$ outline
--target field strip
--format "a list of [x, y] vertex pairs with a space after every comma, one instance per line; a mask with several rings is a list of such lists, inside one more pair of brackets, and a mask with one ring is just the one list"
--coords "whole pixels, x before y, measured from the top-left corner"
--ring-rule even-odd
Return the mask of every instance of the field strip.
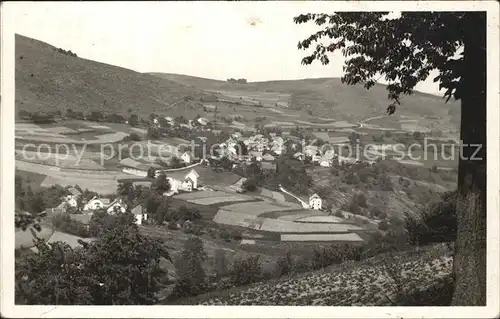
[[358, 235], [354, 233], [348, 233], [344, 234], [281, 234], [281, 241], [302, 241], [300, 242], [310, 241], [314, 242], [321, 241], [329, 241], [358, 242], [363, 242], [363, 239]]
[[236, 213], [248, 214], [257, 216], [263, 213], [276, 211], [280, 211], [293, 210], [294, 208], [267, 202], [255, 202], [251, 203], [238, 203], [222, 207], [226, 210], [232, 211]]
[[[217, 197], [215, 198], [226, 197], [232, 197], [236, 196], [234, 194], [220, 191], [195, 191], [197, 192], [186, 193], [175, 195], [174, 198], [186, 200], [192, 200], [208, 198]], [[250, 200], [252, 199], [252, 197], [244, 195], [239, 195], [236, 197], [243, 198]]]
[[44, 180], [41, 185], [43, 187], [48, 187], [56, 185], [66, 186], [70, 186], [79, 185], [83, 189], [87, 189], [91, 191], [94, 191], [100, 194], [111, 194], [115, 193], [118, 185], [118, 182], [115, 180], [106, 180], [90, 179], [83, 177], [74, 177], [70, 178], [66, 177], [61, 177], [57, 176], [47, 176]]
[[273, 219], [264, 219], [264, 221], [260, 229], [260, 230], [274, 232], [282, 233], [286, 232], [293, 233], [315, 233], [313, 232], [322, 233], [345, 233], [350, 232], [354, 230], [363, 230], [359, 227], [354, 225], [344, 224], [324, 224], [302, 223], [297, 223], [288, 221]]
[[223, 197], [213, 197], [196, 199], [188, 200], [187, 201], [191, 203], [202, 205], [210, 205], [220, 203], [229, 202], [233, 202], [244, 201], [248, 199], [236, 196], [225, 196]]
[[[321, 213], [320, 212], [310, 211], [312, 212], [305, 213], [293, 214], [281, 216], [277, 217], [276, 219], [280, 220], [291, 221], [295, 221], [299, 219], [308, 217], [317, 216], [319, 217]], [[326, 212], [325, 215], [326, 217]]]
[[344, 221], [343, 219], [338, 217], [329, 215], [330, 216], [313, 216], [303, 217], [295, 220], [295, 222], [317, 223], [343, 223]]
[[222, 209], [220, 209], [214, 217], [213, 221], [220, 224], [236, 226], [250, 228], [258, 230], [261, 226], [264, 220], [264, 219], [251, 215], [233, 212]]

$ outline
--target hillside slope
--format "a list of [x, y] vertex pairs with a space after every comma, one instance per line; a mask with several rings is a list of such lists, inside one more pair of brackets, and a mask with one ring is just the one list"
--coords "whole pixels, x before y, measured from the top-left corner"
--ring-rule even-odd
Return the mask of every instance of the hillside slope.
[[[291, 94], [291, 108], [311, 109], [318, 116], [339, 118], [339, 114], [346, 120], [360, 120], [368, 117], [381, 115], [385, 114], [386, 108], [390, 102], [387, 97], [386, 85], [378, 84], [368, 90], [360, 86], [349, 86], [341, 83], [340, 78], [324, 78], [293, 80], [257, 82], [250, 82], [246, 84], [241, 84], [177, 74], [163, 73], [150, 73], [150, 74], [182, 84], [210, 91], [222, 90], [227, 91], [269, 92], [273, 91]], [[415, 91], [412, 96], [405, 96], [401, 101], [402, 105], [398, 110], [397, 115], [416, 117], [432, 116], [440, 118], [453, 129], [458, 129], [460, 109], [458, 102], [451, 100], [447, 103], [440, 97]]]
[[[188, 96], [196, 99], [203, 95], [203, 92], [178, 83], [119, 67], [93, 61], [58, 52], [56, 48], [43, 42], [16, 34], [15, 41], [15, 47], [16, 63], [15, 67], [16, 85], [16, 114], [19, 110], [34, 111], [51, 111], [60, 110], [64, 114], [68, 108], [78, 111], [88, 112], [98, 110], [126, 114], [128, 109], [132, 109], [134, 113], [146, 116], [152, 112], [161, 113], [171, 104]], [[61, 48], [67, 50], [72, 48]]]

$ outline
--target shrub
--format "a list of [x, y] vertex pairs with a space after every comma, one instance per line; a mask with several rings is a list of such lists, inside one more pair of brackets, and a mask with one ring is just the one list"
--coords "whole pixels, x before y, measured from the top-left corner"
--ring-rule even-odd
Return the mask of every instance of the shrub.
[[291, 253], [288, 250], [285, 255], [277, 259], [275, 273], [277, 277], [280, 277], [289, 274], [292, 270], [292, 266], [293, 262]]
[[389, 225], [387, 221], [385, 220], [383, 220], [378, 224], [378, 228], [383, 231], [387, 231], [389, 229]]
[[367, 204], [366, 199], [363, 193], [356, 193], [353, 198], [353, 202], [354, 202], [361, 207], [367, 208]]
[[261, 266], [259, 260], [259, 256], [252, 256], [245, 259], [235, 259], [232, 266], [231, 271], [231, 282], [236, 285], [244, 285], [256, 282], [262, 279], [262, 271]]
[[243, 182], [242, 187], [245, 191], [249, 191], [251, 192], [256, 190], [257, 189], [257, 185], [256, 181], [252, 178], [249, 178]]
[[207, 256], [203, 248], [203, 242], [198, 237], [192, 237], [185, 242], [183, 252], [182, 250], [180, 257], [174, 262], [178, 279], [176, 284], [174, 293], [178, 296], [183, 296], [196, 295], [202, 293], [206, 287], [206, 275], [203, 266], [203, 262], [206, 260]]
[[219, 237], [224, 240], [226, 241], [230, 241], [231, 237], [230, 233], [225, 229], [222, 229], [219, 233]]
[[241, 240], [243, 237], [241, 231], [237, 230], [233, 230], [231, 233], [231, 238], [234, 240]]
[[126, 138], [126, 140], [131, 141], [141, 141], [141, 136], [140, 138], [139, 134], [132, 132], [134, 133], [129, 134]]
[[443, 193], [441, 200], [437, 202], [429, 204], [418, 217], [406, 215], [406, 230], [408, 231], [409, 239], [412, 244], [423, 245], [427, 245], [432, 243], [447, 242], [452, 242], [456, 239], [457, 224], [455, 208], [457, 197], [457, 191]]

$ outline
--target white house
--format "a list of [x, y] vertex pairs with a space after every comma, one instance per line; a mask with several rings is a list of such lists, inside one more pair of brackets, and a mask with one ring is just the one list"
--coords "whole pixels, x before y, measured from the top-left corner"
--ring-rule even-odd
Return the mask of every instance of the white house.
[[120, 199], [117, 199], [111, 203], [107, 209], [107, 213], [110, 214], [114, 214], [114, 213], [119, 211], [119, 212], [123, 213], [125, 212], [127, 207], [125, 203]]
[[192, 157], [190, 153], [186, 152], [184, 152], [179, 158], [183, 161], [188, 164], [191, 163], [192, 159]]
[[93, 197], [93, 198], [84, 205], [84, 211], [95, 210], [105, 208], [108, 204], [109, 206], [109, 199], [101, 198], [101, 199], [96, 196]]
[[168, 181], [169, 180], [171, 187], [170, 193], [176, 193], [180, 190], [186, 191], [190, 192], [198, 187], [198, 181], [199, 175], [193, 168], [189, 171], [185, 170], [170, 172], [166, 172]]
[[249, 152], [248, 154], [251, 158], [255, 158], [257, 162], [258, 161], [262, 161], [263, 157], [262, 159], [262, 152], [254, 151]]
[[142, 225], [143, 221], [146, 221], [148, 218], [147, 214], [145, 213], [143, 208], [142, 205], [138, 205], [132, 209], [131, 212], [135, 217], [135, 223], [138, 225]]
[[71, 207], [78, 207], [77, 200], [76, 196], [72, 195], [68, 195], [64, 197], [64, 201]]
[[322, 206], [322, 200], [320, 196], [315, 193], [316, 194], [311, 195], [309, 199], [309, 204], [310, 208], [314, 209], [315, 210], [321, 210]]
[[200, 125], [205, 126], [209, 123], [209, 120], [205, 118], [201, 117], [197, 119], [197, 121]]
[[332, 165], [332, 161], [323, 159], [322, 158], [319, 162], [319, 165], [322, 167], [331, 167]]

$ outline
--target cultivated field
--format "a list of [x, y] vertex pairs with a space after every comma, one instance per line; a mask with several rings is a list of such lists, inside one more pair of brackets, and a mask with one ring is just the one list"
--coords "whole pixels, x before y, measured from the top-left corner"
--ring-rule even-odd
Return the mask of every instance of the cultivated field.
[[237, 196], [225, 196], [223, 197], [213, 197], [188, 200], [189, 202], [201, 205], [210, 205], [222, 203], [236, 202], [249, 200], [248, 199]]
[[44, 187], [49, 187], [58, 184], [62, 186], [71, 186], [78, 185], [83, 189], [87, 189], [104, 194], [110, 194], [116, 191], [118, 180], [124, 178], [130, 177], [130, 175], [115, 171], [94, 171], [78, 169], [66, 169], [58, 167], [20, 161], [16, 161], [16, 169], [35, 173], [47, 176], [40, 185]]
[[225, 210], [232, 211], [232, 212], [257, 216], [263, 213], [277, 211], [282, 211], [291, 210], [295, 209], [288, 206], [285, 206], [272, 203], [264, 202], [257, 202], [253, 203], [238, 203], [222, 207]]
[[68, 154], [44, 153], [40, 153], [32, 151], [24, 151], [16, 150], [16, 159], [27, 162], [55, 166], [63, 168], [73, 168], [95, 170], [103, 170], [104, 168], [100, 165], [94, 161], [87, 158], [79, 158], [75, 156]]
[[362, 243], [363, 239], [359, 235], [352, 233], [345, 234], [281, 234], [281, 241], [300, 242], [325, 242], [323, 241], [330, 242], [358, 242]]
[[259, 229], [263, 231], [275, 232], [282, 233], [345, 233], [353, 231], [360, 231], [363, 229], [355, 225], [347, 224], [325, 224], [299, 223], [281, 220], [266, 218]]
[[[401, 293], [409, 294], [428, 289], [437, 284], [443, 284], [451, 275], [452, 258], [448, 256], [438, 257], [430, 257], [424, 256], [416, 260], [401, 260], [391, 259], [382, 262], [369, 260], [358, 263], [350, 263], [344, 267], [342, 265], [335, 267], [329, 272], [321, 271], [305, 274], [296, 278], [284, 278], [279, 280], [253, 285], [249, 288], [235, 289], [197, 297], [185, 301], [186, 304], [217, 305], [251, 305], [274, 306], [278, 305], [289, 306], [392, 306], [394, 297]], [[393, 267], [397, 269], [395, 275], [389, 273], [386, 267]], [[395, 283], [393, 275], [401, 282], [402, 286]]]
[[304, 217], [294, 220], [297, 222], [317, 223], [340, 223], [344, 222], [344, 220], [338, 217], [329, 215], [330, 216], [312, 216]]

